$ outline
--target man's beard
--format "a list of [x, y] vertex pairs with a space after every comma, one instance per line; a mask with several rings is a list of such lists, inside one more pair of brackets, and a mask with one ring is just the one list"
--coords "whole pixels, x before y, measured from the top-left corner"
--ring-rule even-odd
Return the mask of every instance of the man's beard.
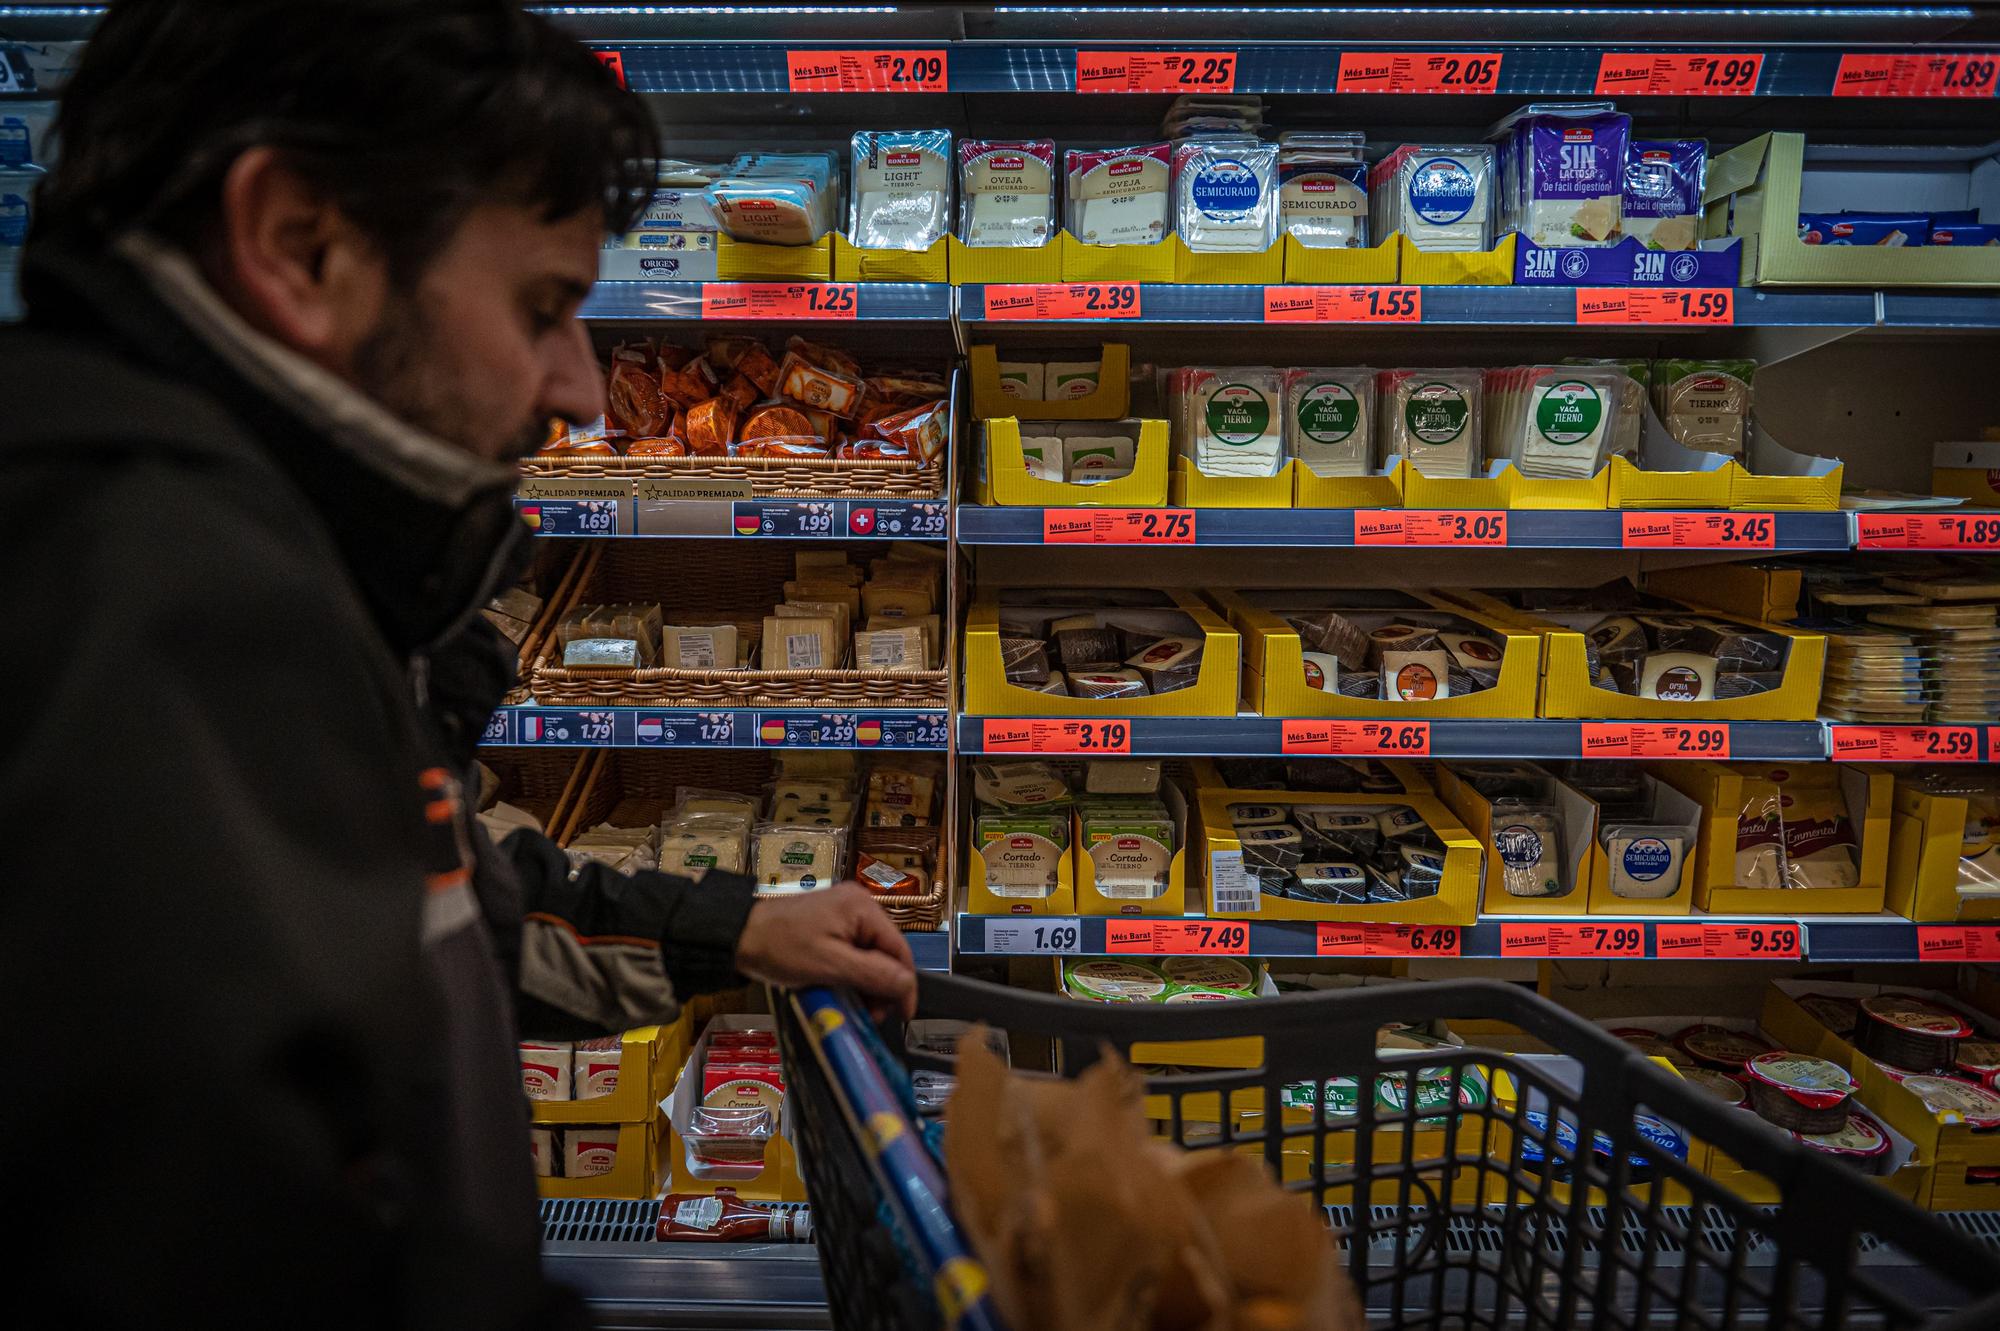
[[353, 378], [358, 389], [408, 425], [431, 434], [474, 456], [511, 463], [537, 450], [547, 437], [547, 421], [535, 420], [524, 423], [511, 439], [498, 440], [478, 427], [481, 418], [475, 386], [462, 383], [439, 366], [446, 340], [438, 333], [421, 298], [413, 294], [392, 294], [376, 328], [357, 348], [353, 360]]

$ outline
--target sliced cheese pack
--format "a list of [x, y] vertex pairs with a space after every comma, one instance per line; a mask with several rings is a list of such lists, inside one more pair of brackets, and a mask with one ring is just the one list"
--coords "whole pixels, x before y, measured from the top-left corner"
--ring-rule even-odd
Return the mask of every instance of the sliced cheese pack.
[[1594, 476], [1604, 463], [1618, 418], [1622, 394], [1630, 380], [1622, 370], [1605, 367], [1533, 365], [1492, 370], [1486, 375], [1487, 458], [1509, 460], [1524, 476], [1543, 479], [1579, 479]]
[[[958, 153], [960, 190], [958, 239], [969, 247], [1039, 247], [1047, 244], [1053, 231], [1055, 146], [1049, 140], [961, 140]], [[1015, 394], [1031, 400], [1040, 399], [1039, 384], [1032, 393]], [[1002, 366], [1004, 392], [1007, 367]]]
[[1404, 145], [1388, 155], [1371, 170], [1371, 210], [1390, 230], [1401, 231], [1419, 249], [1436, 252], [1477, 252], [1492, 248], [1495, 151], [1488, 145]]
[[1283, 371], [1284, 403], [1284, 451], [1319, 476], [1365, 476], [1374, 469], [1373, 427], [1376, 410], [1376, 371], [1365, 367], [1341, 368], [1296, 368]]
[[943, 238], [949, 226], [952, 180], [950, 130], [860, 131], [852, 135], [849, 237], [858, 248], [922, 251]]
[[1204, 475], [1228, 477], [1267, 477], [1276, 475], [1286, 461], [1283, 372], [1271, 367], [1188, 368], [1175, 371], [1169, 381], [1176, 450]]
[[1404, 457], [1423, 475], [1436, 478], [1469, 478], [1480, 470], [1479, 442], [1483, 434], [1483, 374], [1476, 369], [1385, 370], [1380, 381], [1382, 428], [1386, 455]]
[[1130, 147], [1065, 151], [1067, 226], [1071, 234], [1084, 243], [1106, 245], [1149, 245], [1165, 239], [1171, 225], [1169, 188], [1171, 145], [1161, 142]]

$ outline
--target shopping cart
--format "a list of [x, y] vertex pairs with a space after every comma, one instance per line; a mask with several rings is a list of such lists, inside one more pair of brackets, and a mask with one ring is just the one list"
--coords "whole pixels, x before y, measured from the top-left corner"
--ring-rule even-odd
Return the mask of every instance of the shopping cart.
[[[1325, 1208], [1371, 1321], [1397, 1327], [1916, 1327], [1980, 1331], [2000, 1329], [2000, 1262], [1991, 1249], [1869, 1180], [1679, 1080], [1606, 1032], [1517, 987], [1487, 980], [1423, 983], [1184, 1007], [1087, 1003], [950, 977], [922, 976], [921, 1015], [984, 1022], [1008, 1033], [1018, 1058], [1043, 1036], [1058, 1068], [1071, 1075], [1111, 1048], [1157, 1058], [1149, 1043], [1263, 1037], [1261, 1067], [1148, 1077], [1148, 1112], [1184, 1147], [1258, 1151], [1281, 1178]], [[829, 1304], [840, 1329], [1001, 1328], [982, 1268], [953, 1224], [933, 1136], [912, 1094], [907, 1065], [949, 1069], [941, 1060], [906, 1053], [900, 1029], [879, 1033], [848, 997], [818, 988], [780, 996], [775, 1006]], [[1557, 1053], [1542, 1058], [1469, 1046], [1377, 1053], [1378, 1027], [1454, 1020], [1509, 1024]], [[1716, 1151], [1757, 1174], [1778, 1201], [1752, 1205], [1696, 1167]]]

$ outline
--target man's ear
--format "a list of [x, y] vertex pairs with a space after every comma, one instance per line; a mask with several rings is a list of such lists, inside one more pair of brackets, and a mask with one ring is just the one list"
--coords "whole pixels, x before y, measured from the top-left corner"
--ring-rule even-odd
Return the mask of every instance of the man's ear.
[[274, 148], [262, 146], [247, 150], [232, 163], [221, 185], [219, 235], [209, 257], [218, 290], [247, 322], [293, 350], [335, 372], [345, 369], [356, 346], [376, 327], [387, 290], [386, 267], [376, 250], [332, 201], [313, 188]]

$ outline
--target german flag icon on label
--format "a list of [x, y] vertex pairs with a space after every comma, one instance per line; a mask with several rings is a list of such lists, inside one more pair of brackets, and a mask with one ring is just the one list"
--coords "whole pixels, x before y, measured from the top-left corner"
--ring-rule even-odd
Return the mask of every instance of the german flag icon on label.
[[857, 744], [861, 746], [873, 746], [880, 743], [882, 735], [882, 728], [880, 720], [868, 720], [858, 723], [855, 734]]
[[741, 536], [755, 536], [759, 534], [761, 529], [761, 516], [755, 512], [743, 513], [739, 512], [734, 515], [734, 531]]
[[760, 742], [766, 744], [783, 744], [786, 737], [786, 727], [783, 720], [763, 719], [760, 725], [759, 732]]

